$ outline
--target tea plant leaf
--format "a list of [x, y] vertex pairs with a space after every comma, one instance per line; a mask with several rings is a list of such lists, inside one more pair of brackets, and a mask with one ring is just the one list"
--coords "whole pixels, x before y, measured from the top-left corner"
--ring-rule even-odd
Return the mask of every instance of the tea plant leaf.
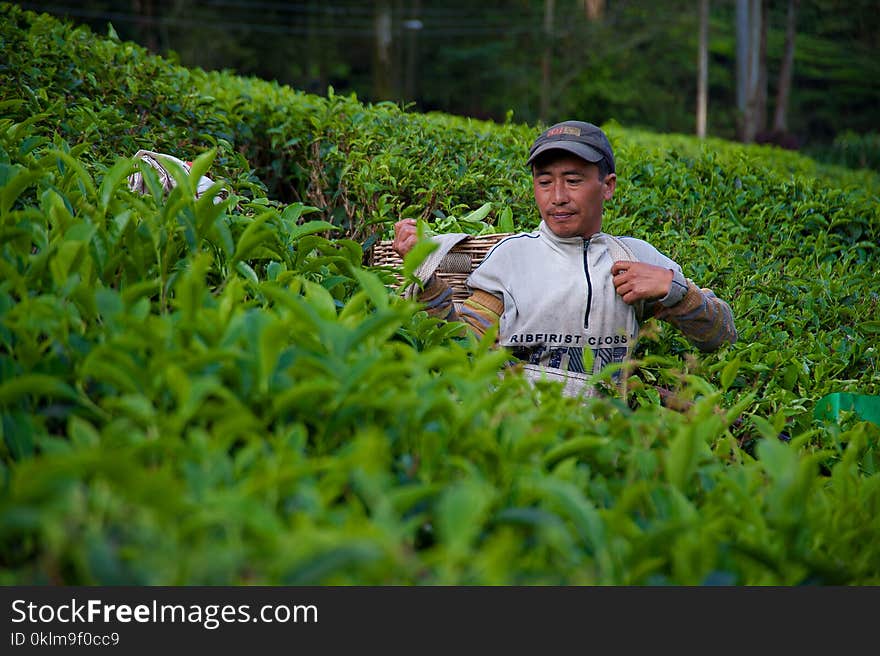
[[753, 404], [757, 395], [755, 392], [749, 392], [725, 413], [725, 423], [730, 424], [737, 420], [747, 408]]
[[340, 229], [336, 226], [326, 221], [311, 221], [297, 226], [289, 230], [288, 235], [291, 241], [297, 241], [306, 236], [329, 231], [336, 231]]
[[762, 417], [757, 415], [751, 415], [749, 418], [750, 423], [756, 428], [762, 437], [769, 441], [776, 441], [778, 434], [773, 425], [769, 421]]
[[441, 538], [446, 545], [451, 557], [457, 559], [465, 556], [471, 543], [476, 538], [488, 516], [492, 500], [491, 490], [480, 482], [471, 479], [467, 479], [454, 484], [445, 490], [438, 502], [438, 527]]
[[125, 182], [127, 182], [127, 176], [130, 172], [133, 166], [133, 161], [126, 159], [118, 159], [114, 165], [105, 175], [100, 185], [98, 192], [99, 201], [103, 212], [106, 213], [109, 207], [111, 200], [119, 187]]
[[255, 286], [259, 286], [259, 279], [253, 268], [245, 262], [240, 261], [235, 264], [235, 270], [246, 280]]
[[195, 196], [197, 190], [198, 180], [191, 177], [188, 170], [182, 165], [173, 160], [167, 158], [162, 160], [163, 167], [174, 181], [174, 187], [169, 195], [169, 200], [175, 198], [182, 204], [187, 204], [191, 203]]
[[477, 209], [459, 219], [460, 222], [469, 223], [478, 223], [484, 220], [492, 209], [492, 203], [488, 202], [482, 205]]
[[[193, 160], [189, 172], [191, 192], [195, 195], [201, 178], [205, 176], [215, 159], [217, 154], [217, 148], [211, 148], [200, 154]], [[216, 182], [214, 183], [222, 186], [222, 183]]]
[[344, 353], [359, 345], [368, 344], [381, 344], [397, 331], [402, 322], [400, 316], [396, 312], [380, 311], [361, 322], [341, 343], [340, 352]]
[[101, 442], [101, 438], [99, 433], [91, 423], [80, 417], [73, 415], [68, 422], [68, 431], [73, 444], [85, 448], [90, 448], [98, 446]]
[[741, 364], [739, 358], [735, 358], [728, 363], [727, 363], [722, 371], [720, 379], [721, 387], [722, 390], [726, 391], [734, 380], [739, 370]]
[[237, 241], [234, 253], [231, 259], [231, 263], [237, 263], [246, 258], [257, 246], [274, 237], [272, 231], [262, 228], [265, 223], [275, 216], [274, 211], [268, 211], [261, 214], [249, 222], [247, 226]]
[[339, 386], [338, 381], [317, 379], [315, 380], [303, 381], [273, 395], [272, 404], [273, 415], [277, 417], [284, 417], [288, 412], [307, 411], [321, 408], [323, 404], [335, 394]]
[[406, 280], [410, 280], [414, 278], [414, 273], [431, 252], [435, 251], [438, 247], [438, 243], [428, 240], [417, 242], [413, 248], [407, 253], [403, 260], [403, 275]]
[[396, 512], [402, 514], [409, 512], [417, 505], [434, 498], [442, 491], [443, 487], [441, 484], [420, 484], [394, 488], [390, 493], [390, 500], [393, 507]]
[[583, 542], [593, 553], [602, 552], [606, 549], [606, 533], [604, 524], [595, 506], [573, 484], [552, 478], [543, 478], [535, 482], [536, 486], [549, 498], [558, 505], [575, 526], [579, 536]]
[[221, 183], [215, 183], [199, 197], [195, 204], [196, 224], [196, 231], [199, 238], [207, 237], [210, 234], [211, 228], [219, 223], [225, 224], [223, 221], [223, 215], [233, 203], [233, 199], [229, 199], [215, 203], [214, 200], [216, 195], [222, 188]]
[[5, 217], [10, 211], [12, 207], [23, 191], [38, 181], [41, 177], [40, 173], [24, 170], [21, 166], [10, 167], [6, 165], [0, 165], [0, 200], [0, 217]]
[[85, 193], [88, 198], [95, 198], [97, 194], [95, 189], [93, 180], [81, 163], [70, 154], [61, 150], [54, 149], [47, 151], [47, 156], [55, 158], [58, 163], [59, 169], [62, 169], [65, 164], [70, 167], [75, 174]]
[[583, 436], [570, 439], [548, 451], [543, 458], [543, 462], [544, 466], [550, 469], [563, 460], [570, 457], [576, 457], [593, 454], [596, 450], [611, 443], [609, 438], [593, 436]]
[[686, 492], [688, 484], [696, 469], [699, 458], [699, 447], [700, 441], [695, 429], [688, 426], [680, 426], [665, 455], [665, 465], [666, 477], [670, 484], [682, 492]]
[[[282, 218], [289, 231], [293, 230], [297, 224], [301, 216], [309, 213], [318, 212], [319, 208], [306, 205], [300, 202], [296, 202], [288, 205], [281, 213]], [[322, 222], [332, 227], [326, 229], [333, 230], [338, 228], [326, 222]]]
[[272, 375], [275, 370], [280, 354], [287, 347], [288, 329], [284, 323], [277, 321], [264, 326], [259, 336], [257, 346], [259, 370], [259, 380], [260, 392], [268, 393]]
[[352, 267], [352, 273], [373, 304], [374, 307], [380, 310], [387, 308], [389, 303], [389, 298], [388, 291], [376, 275], [368, 271], [356, 267]]
[[41, 374], [26, 374], [0, 384], [0, 404], [7, 405], [14, 403], [28, 396], [34, 396], [42, 398], [59, 398], [71, 400], [76, 400], [78, 396], [74, 389], [64, 382], [53, 376]]
[[[36, 449], [36, 428], [31, 417], [25, 413], [12, 411], [0, 413], [0, 434], [3, 438], [1, 444], [3, 444], [14, 461], [22, 461], [33, 456]], [[5, 514], [0, 511], [0, 518]]]
[[297, 586], [312, 585], [322, 585], [333, 580], [333, 577], [349, 571], [358, 571], [383, 558], [383, 552], [379, 545], [365, 540], [346, 540], [346, 543], [328, 548], [298, 564], [281, 577], [285, 585]]
[[498, 223], [498, 231], [504, 233], [515, 232], [515, 227], [513, 219], [513, 210], [507, 205], [502, 211]]
[[336, 302], [332, 295], [322, 286], [309, 280], [302, 280], [305, 299], [314, 310], [318, 316], [325, 320], [329, 320], [336, 319], [337, 313], [337, 309]]
[[164, 197], [164, 190], [162, 184], [159, 179], [157, 171], [143, 160], [139, 158], [136, 164], [148, 189], [153, 199], [157, 204], [161, 203]]

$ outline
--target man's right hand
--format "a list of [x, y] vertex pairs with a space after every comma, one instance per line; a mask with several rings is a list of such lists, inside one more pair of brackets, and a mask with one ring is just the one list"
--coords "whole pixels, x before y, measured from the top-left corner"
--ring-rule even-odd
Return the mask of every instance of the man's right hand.
[[642, 262], [617, 261], [612, 264], [612, 280], [617, 293], [625, 303], [632, 305], [643, 300], [649, 301], [659, 299], [668, 295], [674, 274], [670, 269]]
[[394, 238], [392, 242], [392, 248], [402, 259], [412, 249], [418, 240], [417, 227], [417, 223], [415, 219], [403, 219], [395, 223], [394, 228]]

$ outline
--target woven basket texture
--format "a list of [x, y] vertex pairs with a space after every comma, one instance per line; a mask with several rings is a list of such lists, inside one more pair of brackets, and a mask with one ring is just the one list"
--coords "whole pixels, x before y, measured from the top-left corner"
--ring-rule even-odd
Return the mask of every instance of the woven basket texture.
[[[466, 281], [471, 272], [476, 268], [495, 244], [514, 233], [495, 233], [486, 235], [472, 236], [455, 245], [443, 259], [437, 269], [437, 274], [450, 285], [453, 292], [454, 301], [459, 302], [467, 298], [469, 294], [466, 285]], [[374, 246], [369, 264], [373, 266], [388, 267], [395, 270], [399, 270], [403, 264], [402, 260], [393, 249], [391, 240], [378, 241]], [[398, 281], [402, 283], [402, 277], [398, 275]]]

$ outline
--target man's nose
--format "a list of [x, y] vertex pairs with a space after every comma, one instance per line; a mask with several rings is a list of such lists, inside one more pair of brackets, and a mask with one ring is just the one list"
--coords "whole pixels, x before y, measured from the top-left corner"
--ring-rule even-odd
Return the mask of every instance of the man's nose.
[[565, 204], [568, 200], [567, 191], [564, 184], [554, 184], [552, 192], [552, 202], [557, 205]]

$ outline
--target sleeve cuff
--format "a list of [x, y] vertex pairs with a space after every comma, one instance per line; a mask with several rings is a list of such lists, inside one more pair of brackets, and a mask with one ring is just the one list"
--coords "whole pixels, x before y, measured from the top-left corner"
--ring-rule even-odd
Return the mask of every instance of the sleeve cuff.
[[685, 296], [688, 290], [688, 283], [683, 274], [680, 270], [671, 269], [673, 272], [673, 278], [670, 285], [670, 289], [666, 296], [658, 301], [664, 308], [669, 308], [679, 303]]

